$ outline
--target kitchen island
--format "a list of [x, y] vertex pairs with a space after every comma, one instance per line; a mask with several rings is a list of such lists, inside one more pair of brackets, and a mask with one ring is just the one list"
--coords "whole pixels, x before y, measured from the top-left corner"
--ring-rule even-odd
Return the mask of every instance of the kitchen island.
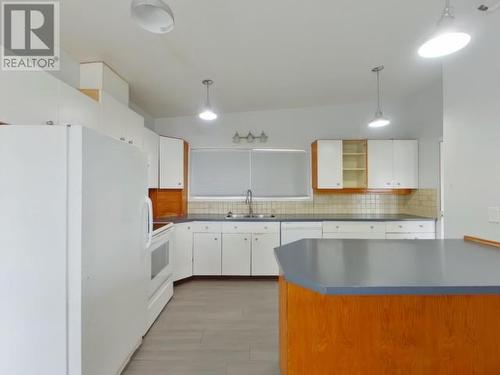
[[500, 345], [496, 344], [500, 336], [500, 253], [498, 249], [456, 240], [435, 240], [415, 241], [393, 240], [323, 240], [301, 240], [275, 249], [280, 268], [280, 358], [282, 375], [331, 374], [500, 374]]

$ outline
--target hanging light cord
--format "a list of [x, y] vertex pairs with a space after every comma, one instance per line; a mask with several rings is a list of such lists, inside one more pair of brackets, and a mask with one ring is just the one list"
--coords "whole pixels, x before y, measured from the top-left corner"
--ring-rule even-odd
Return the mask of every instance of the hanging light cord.
[[206, 97], [206, 104], [207, 108], [210, 107], [210, 103], [209, 90], [209, 86], [210, 86], [207, 82], [206, 87], [206, 92], [207, 90]]
[[377, 70], [377, 91], [378, 97], [377, 95], [378, 108], [378, 112], [381, 112], [381, 102], [380, 98], [381, 96], [380, 79], [380, 70]]

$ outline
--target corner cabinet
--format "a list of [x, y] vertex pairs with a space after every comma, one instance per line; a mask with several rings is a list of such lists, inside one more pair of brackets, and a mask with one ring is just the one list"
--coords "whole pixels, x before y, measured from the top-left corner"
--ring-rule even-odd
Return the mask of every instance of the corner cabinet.
[[368, 189], [414, 189], [418, 188], [418, 141], [414, 140], [368, 140]]
[[185, 171], [184, 164], [184, 141], [180, 139], [160, 136], [160, 185], [160, 189], [183, 189], [185, 180], [184, 171]]

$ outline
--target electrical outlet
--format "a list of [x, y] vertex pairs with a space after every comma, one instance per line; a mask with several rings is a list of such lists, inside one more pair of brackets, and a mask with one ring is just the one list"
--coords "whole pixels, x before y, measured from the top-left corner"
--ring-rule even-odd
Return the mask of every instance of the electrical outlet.
[[489, 207], [488, 210], [488, 219], [489, 223], [500, 223], [500, 211], [499, 207]]

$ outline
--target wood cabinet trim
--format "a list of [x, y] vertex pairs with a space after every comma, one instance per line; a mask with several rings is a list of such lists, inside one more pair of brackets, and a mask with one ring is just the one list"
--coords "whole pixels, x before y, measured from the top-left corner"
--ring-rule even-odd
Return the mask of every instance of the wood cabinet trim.
[[467, 241], [476, 243], [489, 246], [500, 248], [500, 242], [495, 241], [491, 240], [483, 239], [478, 237], [470, 236], [464, 236], [464, 240]]

